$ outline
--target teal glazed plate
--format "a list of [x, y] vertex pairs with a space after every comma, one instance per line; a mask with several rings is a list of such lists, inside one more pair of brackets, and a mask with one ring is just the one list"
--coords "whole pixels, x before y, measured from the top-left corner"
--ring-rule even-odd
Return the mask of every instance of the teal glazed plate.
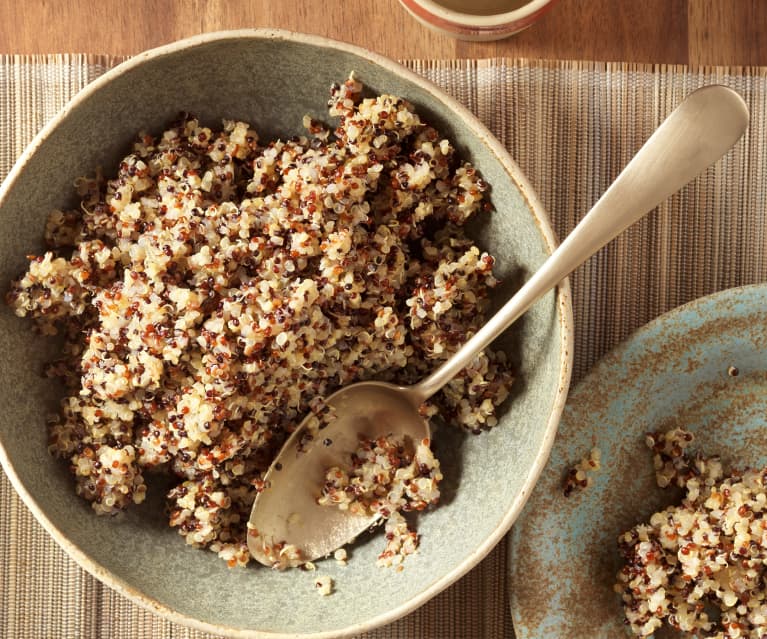
[[[612, 588], [621, 565], [616, 543], [618, 535], [638, 523], [648, 521], [651, 513], [679, 500], [679, 494], [656, 486], [651, 452], [644, 443], [646, 432], [683, 426], [695, 434], [694, 449], [721, 456], [726, 468], [767, 465], [767, 284], [727, 290], [686, 304], [649, 323], [607, 356], [575, 387], [568, 400], [548, 464], [511, 534], [510, 554], [511, 608], [517, 639], [617, 639], [632, 636], [625, 624], [620, 597]], [[602, 469], [592, 474], [595, 484], [564, 498], [562, 484], [567, 471], [595, 447], [601, 450]]]

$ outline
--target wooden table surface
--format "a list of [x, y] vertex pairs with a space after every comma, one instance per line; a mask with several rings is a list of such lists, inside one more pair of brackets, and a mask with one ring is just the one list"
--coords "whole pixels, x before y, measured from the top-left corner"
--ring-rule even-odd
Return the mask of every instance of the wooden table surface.
[[496, 43], [467, 43], [434, 33], [414, 21], [395, 0], [0, 0], [0, 53], [94, 53], [128, 55], [200, 32], [247, 27], [274, 27], [317, 34], [357, 44], [396, 59], [519, 57], [557, 59], [572, 59], [700, 65], [767, 65], [767, 0], [560, 0], [539, 22], [525, 32]]

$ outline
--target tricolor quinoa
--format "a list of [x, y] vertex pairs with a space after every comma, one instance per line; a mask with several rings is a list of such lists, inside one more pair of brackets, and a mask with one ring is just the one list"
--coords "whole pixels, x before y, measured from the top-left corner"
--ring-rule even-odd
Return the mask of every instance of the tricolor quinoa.
[[589, 454], [584, 457], [575, 465], [569, 470], [563, 483], [563, 492], [565, 497], [569, 496], [575, 491], [583, 490], [594, 484], [593, 473], [598, 472], [601, 468], [601, 450], [595, 447], [590, 450]]
[[[192, 545], [211, 548], [232, 566], [247, 564], [246, 522], [262, 476], [285, 439], [307, 411], [322, 411], [322, 399], [340, 386], [371, 377], [406, 384], [419, 380], [457, 349], [481, 325], [493, 279], [493, 259], [464, 235], [463, 223], [487, 207], [482, 197], [486, 187], [473, 168], [457, 159], [450, 143], [421, 119], [404, 99], [389, 95], [363, 99], [361, 85], [352, 78], [331, 88], [329, 115], [339, 119], [334, 130], [307, 116], [305, 136], [263, 143], [248, 123], [225, 120], [221, 130], [212, 130], [187, 114], [158, 137], [141, 133], [113, 176], [81, 178], [75, 183], [82, 203], [78, 209], [52, 212], [45, 229], [46, 253], [30, 257], [29, 270], [13, 283], [6, 299], [20, 316], [31, 316], [43, 334], [64, 334], [63, 355], [47, 371], [64, 382], [67, 392], [50, 427], [50, 451], [70, 464], [78, 492], [100, 514], [115, 514], [144, 499], [151, 470], [171, 475], [177, 483], [168, 493], [169, 521]], [[424, 408], [425, 413], [476, 433], [495, 425], [495, 409], [506, 397], [513, 378], [503, 354], [486, 350]]]
[[351, 468], [332, 467], [328, 470], [318, 503], [365, 515], [379, 515], [385, 522], [386, 547], [377, 559], [380, 566], [400, 566], [405, 557], [415, 552], [419, 542], [417, 533], [411, 530], [402, 512], [421, 511], [438, 502], [440, 494], [438, 485], [442, 478], [439, 462], [432, 453], [429, 440], [424, 440], [414, 445], [408, 438], [388, 436], [372, 440], [361, 436], [358, 449], [352, 454]]
[[616, 589], [622, 596], [627, 623], [636, 636], [650, 637], [666, 622], [687, 637], [719, 639], [761, 639], [767, 636], [767, 588], [765, 568], [767, 562], [767, 469], [732, 472], [726, 478], [719, 458], [688, 454], [686, 449], [693, 441], [693, 434], [683, 429], [675, 429], [668, 432], [649, 434], [647, 444], [653, 451], [658, 484], [663, 487], [673, 485], [684, 489], [683, 501], [651, 516], [649, 523], [638, 525], [620, 536], [618, 542], [625, 564], [619, 573]]

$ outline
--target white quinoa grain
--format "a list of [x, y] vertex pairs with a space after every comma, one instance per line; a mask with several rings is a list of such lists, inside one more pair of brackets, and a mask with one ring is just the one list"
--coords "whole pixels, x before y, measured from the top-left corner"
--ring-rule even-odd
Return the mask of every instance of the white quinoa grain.
[[348, 556], [347, 551], [343, 548], [338, 548], [334, 553], [334, 558], [339, 564], [343, 565], [347, 565]]
[[330, 576], [322, 575], [315, 578], [314, 583], [316, 588], [320, 595], [325, 596], [332, 594], [334, 584], [333, 580]]

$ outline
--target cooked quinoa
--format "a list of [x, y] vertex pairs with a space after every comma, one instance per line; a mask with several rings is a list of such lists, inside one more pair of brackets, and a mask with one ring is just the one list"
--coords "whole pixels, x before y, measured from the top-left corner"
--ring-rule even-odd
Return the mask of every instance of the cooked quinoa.
[[593, 473], [598, 472], [601, 468], [601, 453], [600, 449], [595, 447], [591, 449], [589, 453], [570, 469], [567, 474], [563, 483], [563, 492], [565, 497], [570, 496], [575, 490], [579, 491], [593, 485]]
[[346, 549], [342, 547], [337, 549], [334, 553], [334, 558], [339, 565], [346, 566], [348, 562], [348, 554]]
[[319, 594], [323, 596], [327, 596], [333, 593], [334, 582], [331, 576], [325, 575], [321, 575], [316, 578], [314, 584], [316, 589]]
[[719, 459], [690, 454], [687, 449], [693, 441], [693, 435], [682, 428], [663, 433], [651, 433], [646, 441], [654, 454], [657, 480], [660, 486], [677, 485], [685, 490], [682, 502], [652, 515], [648, 523], [639, 524], [619, 537], [618, 544], [626, 563], [619, 573], [616, 589], [622, 595], [627, 622], [635, 636], [650, 637], [666, 623], [688, 637], [720, 639], [761, 639], [767, 636], [767, 500], [767, 469], [751, 469], [741, 472], [731, 471], [726, 477]]
[[[406, 100], [390, 95], [362, 98], [362, 86], [352, 78], [331, 88], [329, 116], [336, 119], [335, 129], [307, 115], [304, 135], [284, 140], [261, 141], [255, 127], [229, 119], [216, 131], [186, 113], [158, 136], [142, 132], [114, 173], [78, 179], [79, 208], [52, 212], [45, 227], [46, 252], [29, 258], [29, 269], [12, 283], [6, 299], [18, 315], [31, 317], [43, 335], [63, 334], [62, 357], [47, 369], [67, 387], [59, 414], [50, 424], [50, 452], [70, 464], [77, 492], [100, 514], [113, 515], [143, 501], [153, 472], [170, 475], [177, 482], [167, 495], [170, 522], [191, 545], [210, 548], [233, 566], [247, 564], [246, 521], [265, 472], [285, 439], [307, 412], [322, 412], [322, 399], [340, 386], [372, 377], [408, 385], [424, 377], [450, 355], [483, 323], [489, 293], [495, 284], [492, 257], [475, 246], [462, 230], [468, 218], [486, 212], [485, 183], [436, 129], [421, 120]], [[513, 377], [503, 353], [486, 350], [426, 406], [425, 413], [476, 433], [494, 426], [496, 407], [507, 397]]]
[[369, 516], [380, 516], [385, 522], [386, 546], [376, 562], [381, 566], [399, 566], [406, 556], [415, 553], [419, 543], [419, 538], [416, 532], [410, 529], [403, 513], [423, 510], [430, 506], [438, 503], [440, 494], [438, 485], [442, 478], [439, 462], [432, 453], [429, 440], [424, 440], [414, 445], [408, 438], [388, 436], [372, 440], [361, 436], [358, 448], [351, 456], [350, 468], [334, 467], [328, 469], [318, 503]]

